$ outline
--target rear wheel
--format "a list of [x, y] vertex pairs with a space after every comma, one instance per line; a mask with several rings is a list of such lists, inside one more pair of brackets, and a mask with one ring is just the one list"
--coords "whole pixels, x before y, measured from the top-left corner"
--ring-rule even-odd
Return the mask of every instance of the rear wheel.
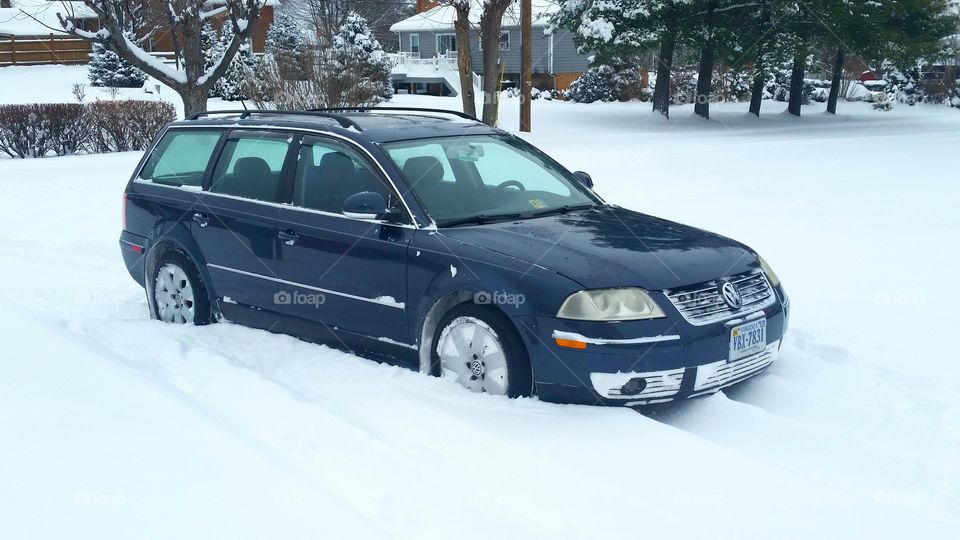
[[155, 266], [152, 283], [153, 295], [151, 306], [151, 314], [153, 318], [167, 323], [204, 325], [210, 323], [210, 305], [206, 290], [194, 266], [185, 256], [178, 252], [168, 252], [160, 257]]
[[529, 360], [521, 339], [505, 316], [494, 308], [469, 304], [462, 304], [455, 307], [442, 318], [435, 334], [432, 350], [434, 374], [452, 379], [473, 392], [481, 392], [512, 397], [529, 396], [533, 387]]

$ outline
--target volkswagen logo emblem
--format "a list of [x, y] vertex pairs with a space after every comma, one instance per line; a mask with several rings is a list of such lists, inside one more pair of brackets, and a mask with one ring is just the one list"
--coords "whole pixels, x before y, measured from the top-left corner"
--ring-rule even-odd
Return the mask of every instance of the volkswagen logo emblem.
[[721, 280], [718, 284], [718, 292], [726, 304], [732, 309], [737, 310], [741, 308], [743, 303], [742, 297], [736, 286], [732, 283], [726, 280]]

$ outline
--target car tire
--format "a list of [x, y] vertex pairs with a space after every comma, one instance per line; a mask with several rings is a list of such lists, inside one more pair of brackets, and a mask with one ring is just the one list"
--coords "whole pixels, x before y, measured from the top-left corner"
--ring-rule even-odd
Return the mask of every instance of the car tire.
[[207, 291], [194, 265], [183, 253], [176, 251], [169, 251], [160, 256], [153, 268], [147, 291], [152, 318], [166, 323], [205, 325], [211, 322], [211, 306]]
[[457, 382], [472, 391], [512, 397], [530, 396], [532, 392], [532, 373], [528, 354], [520, 336], [507, 317], [494, 307], [466, 303], [457, 305], [442, 317], [435, 332], [431, 346], [432, 373], [437, 376], [455, 378]]

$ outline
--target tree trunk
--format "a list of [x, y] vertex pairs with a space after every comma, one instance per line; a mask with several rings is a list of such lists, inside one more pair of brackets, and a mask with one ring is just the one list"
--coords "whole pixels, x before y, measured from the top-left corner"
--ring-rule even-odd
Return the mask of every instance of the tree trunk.
[[710, 96], [712, 88], [712, 76], [714, 64], [714, 48], [712, 43], [707, 43], [703, 48], [701, 54], [696, 93], [695, 100], [694, 113], [706, 119], [709, 119]]
[[763, 93], [766, 78], [763, 69], [758, 67], [756, 74], [754, 76], [749, 112], [759, 118], [762, 103]]
[[790, 92], [788, 106], [788, 112], [793, 115], [801, 117], [802, 94], [803, 96], [805, 65], [805, 53], [798, 51], [795, 55], [792, 69], [790, 85]]
[[671, 71], [675, 47], [675, 32], [677, 24], [677, 15], [675, 10], [671, 10], [667, 20], [666, 31], [662, 40], [659, 54], [654, 92], [652, 100], [653, 110], [658, 111], [669, 119], [670, 86]]
[[499, 38], [503, 13], [510, 2], [492, 0], [484, 5], [484, 11], [480, 19], [481, 41], [482, 39], [483, 75], [482, 86], [484, 94], [484, 101], [482, 115], [482, 122], [493, 127], [497, 120], [499, 96], [498, 88], [500, 79], [500, 61]]
[[828, 99], [827, 108], [827, 113], [836, 114], [836, 108], [841, 86], [843, 69], [845, 61], [842, 46], [838, 45], [832, 77], [831, 86]]
[[184, 114], [186, 119], [193, 114], [207, 110], [208, 92], [207, 88], [194, 85], [190, 85], [182, 89], [177, 90], [183, 102], [184, 108]]
[[470, 4], [455, 4], [457, 17], [454, 23], [458, 48], [457, 54], [458, 58], [458, 66], [463, 112], [473, 117], [477, 117], [473, 82], [472, 55], [470, 47], [469, 26], [469, 14]]

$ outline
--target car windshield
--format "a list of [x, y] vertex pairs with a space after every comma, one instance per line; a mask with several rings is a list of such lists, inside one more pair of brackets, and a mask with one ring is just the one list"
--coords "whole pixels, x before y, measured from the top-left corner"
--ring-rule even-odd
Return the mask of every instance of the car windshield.
[[407, 179], [414, 193], [431, 217], [441, 226], [451, 226], [458, 223], [480, 222], [501, 219], [528, 218], [543, 214], [568, 211], [596, 205], [600, 202], [568, 171], [532, 146], [514, 137], [503, 135], [475, 135], [477, 136], [438, 138], [390, 143], [382, 145]]

